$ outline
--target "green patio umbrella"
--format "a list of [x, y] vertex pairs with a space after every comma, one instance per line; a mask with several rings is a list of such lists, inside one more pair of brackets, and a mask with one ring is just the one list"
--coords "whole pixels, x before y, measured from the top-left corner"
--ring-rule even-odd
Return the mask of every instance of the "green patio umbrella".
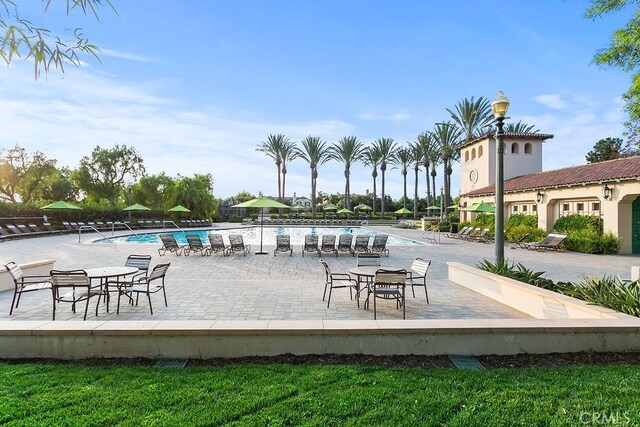
[[337, 210], [337, 206], [333, 204], [329, 203], [322, 206], [323, 210]]
[[452, 205], [447, 207], [448, 209], [452, 209], [456, 210], [459, 209], [459, 205]]
[[478, 202], [480, 203], [476, 203], [464, 208], [459, 209], [467, 212], [486, 213], [495, 213], [495, 208], [492, 206], [488, 204], [483, 202]]
[[290, 209], [292, 210], [296, 210], [298, 211], [306, 209], [302, 206], [303, 205], [297, 204], [293, 206], [292, 205]]
[[426, 208], [428, 210], [440, 210], [440, 206], [434, 205], [432, 205]]
[[268, 253], [263, 250], [263, 230], [264, 212], [264, 208], [288, 208], [290, 207], [272, 199], [265, 197], [259, 197], [254, 199], [231, 206], [233, 208], [261, 208], [261, 234], [260, 251], [254, 253], [257, 255], [265, 255]]
[[147, 207], [140, 204], [134, 204], [132, 205], [127, 207], [122, 210], [124, 211], [150, 211], [151, 209]]
[[412, 212], [412, 211], [407, 209], [403, 207], [403, 208], [400, 209], [394, 212], [394, 213], [399, 214], [411, 214]]
[[365, 204], [360, 204], [356, 206], [355, 205], [354, 210], [371, 210], [373, 209], [369, 206]]
[[64, 201], [57, 201], [43, 207], [41, 208], [43, 209], [47, 209], [47, 210], [51, 209], [68, 210], [81, 210], [82, 208], [80, 207]]
[[190, 210], [181, 205], [177, 205], [168, 210], [168, 212], [178, 212], [187, 213], [191, 212]]
[[348, 209], [344, 208], [343, 208], [339, 210], [338, 209], [337, 214], [353, 214], [354, 212]]

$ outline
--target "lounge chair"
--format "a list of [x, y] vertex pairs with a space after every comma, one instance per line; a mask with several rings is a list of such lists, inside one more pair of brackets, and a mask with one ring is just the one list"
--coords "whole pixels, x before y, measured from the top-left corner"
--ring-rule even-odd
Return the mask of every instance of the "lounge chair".
[[456, 233], [446, 233], [444, 234], [445, 236], [446, 237], [454, 239], [458, 239], [459, 237], [464, 235], [470, 231], [471, 227], [470, 226], [466, 226], [464, 227]]
[[223, 256], [229, 255], [230, 248], [225, 245], [223, 237], [221, 234], [209, 234], [208, 236], [210, 244], [211, 252], [222, 252]]
[[13, 233], [17, 235], [23, 234], [21, 233], [23, 232], [14, 225], [10, 224], [6, 224], [6, 227]]
[[429, 303], [426, 276], [431, 263], [431, 260], [420, 258], [416, 258], [413, 262], [410, 269], [407, 273], [407, 286], [411, 286], [412, 290], [413, 297], [415, 298], [415, 293], [414, 286], [424, 287], [427, 303]]
[[387, 258], [389, 255], [389, 251], [386, 247], [386, 244], [388, 239], [388, 235], [376, 235], [374, 238], [370, 252], [375, 253], [380, 253], [380, 254], [384, 253]]
[[530, 233], [524, 233], [519, 239], [511, 241], [506, 241], [506, 244], [514, 245], [510, 248], [514, 249], [519, 248], [523, 248], [523, 245], [528, 243], [524, 241], [530, 236]]
[[302, 256], [304, 257], [305, 252], [313, 252], [320, 254], [318, 246], [318, 236], [309, 234], [305, 236], [305, 241], [302, 250]]
[[532, 243], [524, 244], [525, 248], [530, 250], [545, 251], [555, 251], [564, 252], [565, 250], [560, 246], [562, 242], [567, 236], [563, 234], [556, 234], [552, 233], [547, 236], [542, 242], [538, 243]]
[[49, 276], [25, 276], [19, 266], [14, 262], [10, 262], [4, 265], [13, 280], [15, 288], [10, 310], [10, 316], [12, 313], [14, 308], [18, 307], [20, 300], [21, 294], [42, 290], [50, 290], [52, 286]]
[[337, 258], [339, 252], [342, 252], [351, 253], [351, 246], [353, 238], [353, 234], [341, 234], [339, 237], [338, 241], [338, 245], [336, 255]]
[[184, 248], [183, 252], [186, 257], [192, 252], [194, 253], [199, 252], [203, 256], [211, 254], [211, 250], [209, 245], [204, 245], [200, 239], [199, 235], [195, 234], [188, 234], [184, 237], [186, 237], [188, 243], [188, 247]]
[[10, 237], [14, 234], [8, 232], [2, 227], [0, 225], [0, 237], [4, 239], [5, 239], [12, 238]]
[[368, 245], [368, 244], [370, 237], [369, 235], [357, 235], [356, 238], [355, 243], [351, 251], [353, 257], [357, 253], [369, 253], [370, 251]]
[[336, 240], [336, 236], [334, 235], [323, 235], [322, 238], [319, 250], [319, 252], [320, 256], [323, 252], [330, 253], [334, 253], [337, 258], [338, 252], [335, 245]]
[[472, 240], [474, 236], [476, 236], [481, 233], [482, 229], [479, 227], [475, 227], [477, 228], [471, 228], [467, 234], [459, 236], [460, 240]]
[[293, 249], [290, 242], [290, 235], [277, 235], [276, 238], [276, 247], [274, 250], [274, 258], [278, 252], [282, 252], [284, 253], [289, 252], [290, 256], [292, 256], [293, 250]]
[[174, 253], [178, 256], [182, 253], [186, 246], [186, 245], [183, 246], [178, 244], [175, 238], [172, 234], [160, 234], [160, 238], [163, 244], [163, 245], [158, 251], [159, 255], [162, 256], [167, 252]]
[[[327, 302], [327, 309], [329, 307], [332, 291], [335, 288], [349, 288], [351, 301], [353, 298], [353, 290], [358, 291], [358, 284], [349, 274], [343, 273], [332, 273], [326, 262], [321, 258], [320, 261], [324, 268], [326, 276], [325, 285], [323, 296], [323, 302], [327, 293], [327, 287], [329, 291]], [[359, 307], [359, 300], [358, 305]]]
[[243, 239], [242, 235], [229, 235], [230, 245], [230, 253], [241, 252], [246, 256], [250, 250], [250, 245], [245, 245]]
[[467, 240], [477, 242], [487, 242], [489, 241], [487, 237], [485, 237], [487, 233], [488, 233], [490, 229], [489, 228], [485, 228], [480, 231], [480, 232], [469, 237]]

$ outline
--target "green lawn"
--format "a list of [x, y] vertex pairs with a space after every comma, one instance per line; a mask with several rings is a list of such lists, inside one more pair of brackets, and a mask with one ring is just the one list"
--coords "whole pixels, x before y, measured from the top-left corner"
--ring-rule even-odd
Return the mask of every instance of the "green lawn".
[[158, 369], [142, 366], [124, 367], [32, 364], [10, 365], [0, 363], [0, 425], [203, 425], [361, 425], [420, 426], [424, 425], [485, 426], [584, 425], [581, 420], [591, 421], [593, 413], [630, 418], [636, 424], [640, 419], [640, 368], [632, 366], [607, 366], [542, 369], [501, 369], [482, 371], [464, 371], [440, 368], [426, 369], [349, 366], [249, 365], [231, 365], [219, 367], [189, 367], [182, 369]]

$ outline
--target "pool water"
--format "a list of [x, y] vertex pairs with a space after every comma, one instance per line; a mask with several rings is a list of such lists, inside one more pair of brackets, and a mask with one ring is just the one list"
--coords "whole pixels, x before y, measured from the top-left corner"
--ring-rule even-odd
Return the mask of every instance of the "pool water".
[[[263, 231], [263, 245], [275, 245], [277, 235], [283, 235], [287, 234], [291, 236], [291, 244], [301, 246], [304, 242], [304, 236], [308, 234], [321, 236], [328, 234], [338, 235], [346, 234], [375, 236], [379, 234], [387, 234], [363, 227], [284, 227], [264, 226]], [[226, 242], [230, 234], [242, 234], [245, 244], [260, 245], [260, 235], [261, 231], [259, 226], [253, 226], [234, 229], [216, 230], [218, 229], [179, 231], [167, 231], [174, 235], [179, 244], [187, 244], [185, 234], [197, 234], [203, 242], [208, 242], [208, 234], [221, 234]], [[161, 244], [159, 235], [164, 233], [146, 233], [141, 234], [97, 240], [93, 243], [147, 244]], [[406, 246], [419, 245], [420, 243], [411, 240], [389, 235], [387, 243], [388, 246]]]

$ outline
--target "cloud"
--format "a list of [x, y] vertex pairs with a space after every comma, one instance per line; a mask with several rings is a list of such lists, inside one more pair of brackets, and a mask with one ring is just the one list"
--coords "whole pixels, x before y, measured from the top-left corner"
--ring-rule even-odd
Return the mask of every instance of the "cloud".
[[100, 48], [99, 56], [104, 56], [111, 57], [128, 60], [136, 62], [153, 63], [157, 62], [156, 60], [149, 57], [120, 51], [106, 48]]
[[542, 95], [534, 96], [533, 99], [537, 102], [547, 107], [556, 110], [560, 110], [565, 109], [569, 106], [562, 98], [560, 94], [546, 94]]
[[385, 121], [400, 122], [408, 120], [411, 118], [410, 114], [406, 110], [402, 109], [395, 112], [388, 114], [380, 114], [371, 112], [367, 112], [361, 113], [358, 117], [359, 119], [367, 121]]

